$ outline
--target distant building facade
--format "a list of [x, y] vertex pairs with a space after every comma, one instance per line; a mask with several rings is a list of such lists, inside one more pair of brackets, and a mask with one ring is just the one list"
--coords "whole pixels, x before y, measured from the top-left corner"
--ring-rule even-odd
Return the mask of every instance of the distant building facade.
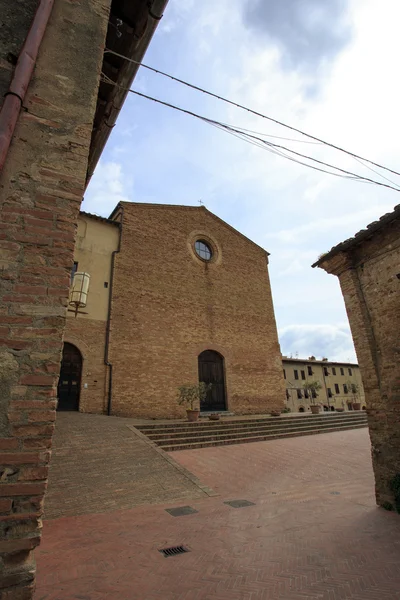
[[178, 386], [203, 381], [214, 384], [201, 408], [205, 411], [231, 411], [237, 414], [263, 413], [284, 407], [285, 390], [280, 352], [268, 273], [268, 253], [203, 207], [138, 204], [122, 202], [118, 205], [108, 220], [84, 213], [80, 213], [74, 259], [74, 272], [90, 275], [86, 306], [76, 308], [69, 306], [58, 392], [59, 408], [142, 418], [176, 418], [185, 415], [185, 407], [179, 406], [176, 400]]
[[[290, 358], [284, 356], [282, 360], [284, 376], [286, 387], [286, 406], [293, 412], [309, 412], [311, 404], [317, 404], [325, 411], [333, 411], [337, 409], [353, 410], [353, 403], [361, 404], [360, 408], [365, 409], [365, 397], [360, 370], [358, 364], [352, 363], [333, 362], [326, 360], [316, 360], [313, 356], [308, 359]], [[319, 381], [321, 388], [314, 397], [310, 397], [310, 392], [304, 388], [304, 384], [311, 381]]]
[[400, 392], [400, 204], [394, 210], [358, 233], [352, 238], [343, 242], [321, 257], [315, 265], [338, 277], [340, 282], [364, 384], [372, 450], [372, 455], [375, 478], [377, 503], [387, 508], [400, 510], [400, 422], [399, 418]]

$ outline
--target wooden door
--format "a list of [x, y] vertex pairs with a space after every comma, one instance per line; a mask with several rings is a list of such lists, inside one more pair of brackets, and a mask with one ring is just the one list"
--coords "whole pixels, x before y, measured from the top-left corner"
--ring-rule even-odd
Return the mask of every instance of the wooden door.
[[64, 343], [59, 382], [58, 383], [58, 405], [57, 410], [64, 411], [72, 411], [79, 410], [79, 401], [82, 366], [82, 358], [78, 349], [73, 345], [68, 343]]
[[198, 359], [199, 381], [213, 384], [207, 395], [206, 399], [202, 402], [200, 407], [201, 411], [222, 411], [226, 410], [226, 396], [225, 389], [224, 366], [224, 358], [218, 353], [211, 350], [206, 350], [199, 355]]

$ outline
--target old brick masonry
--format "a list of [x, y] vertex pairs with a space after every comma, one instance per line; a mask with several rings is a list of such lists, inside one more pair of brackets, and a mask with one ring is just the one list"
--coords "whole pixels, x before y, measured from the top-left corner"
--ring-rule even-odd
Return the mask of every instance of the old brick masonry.
[[[0, 328], [1, 348], [0, 367], [1, 395], [0, 428], [1, 475], [0, 482], [0, 580], [2, 600], [26, 600], [32, 597], [34, 582], [33, 550], [40, 540], [42, 510], [55, 417], [56, 397], [55, 386], [58, 374], [77, 218], [85, 182], [88, 155], [110, 0], [83, 0], [79, 2], [56, 0], [40, 51], [33, 79], [26, 97], [4, 170], [1, 176], [2, 226], [0, 237], [2, 277], [0, 308]], [[16, 26], [4, 42], [14, 44], [17, 56], [38, 2], [11, 3], [1, 0], [0, 13], [9, 16], [8, 27]], [[1, 97], [7, 89], [13, 65], [2, 62]]]

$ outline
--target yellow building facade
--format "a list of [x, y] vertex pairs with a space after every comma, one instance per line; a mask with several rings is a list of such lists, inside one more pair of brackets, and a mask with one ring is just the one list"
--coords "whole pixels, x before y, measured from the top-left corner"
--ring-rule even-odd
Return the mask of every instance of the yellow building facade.
[[[365, 409], [365, 396], [359, 367], [356, 363], [333, 362], [326, 359], [320, 361], [312, 357], [308, 359], [289, 358], [284, 356], [282, 361], [286, 390], [286, 406], [293, 412], [310, 412], [311, 404], [318, 404], [322, 410], [327, 411], [342, 410], [346, 411], [353, 410], [353, 404], [360, 404], [360, 409]], [[314, 398], [310, 397], [310, 392], [305, 389], [304, 385], [312, 381], [318, 381], [321, 387]]]
[[107, 411], [107, 398], [109, 383], [109, 369], [107, 365], [107, 340], [109, 336], [109, 314], [111, 306], [112, 268], [113, 257], [119, 246], [120, 234], [119, 223], [97, 216], [81, 212], [79, 216], [75, 247], [74, 260], [71, 276], [71, 285], [76, 272], [90, 275], [86, 306], [77, 309], [73, 304], [69, 304], [64, 340], [63, 357], [58, 387], [59, 408], [65, 410], [76, 410], [103, 413]]

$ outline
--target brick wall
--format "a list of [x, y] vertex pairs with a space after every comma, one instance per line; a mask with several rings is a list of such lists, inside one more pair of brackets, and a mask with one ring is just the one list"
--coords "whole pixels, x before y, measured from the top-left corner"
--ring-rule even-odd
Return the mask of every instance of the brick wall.
[[[175, 417], [184, 415], [184, 408], [177, 405], [176, 397], [178, 385], [198, 382], [198, 355], [205, 349], [217, 350], [225, 358], [225, 365], [228, 408], [238, 414], [264, 412], [284, 405], [285, 392], [281, 360], [267, 267], [267, 253], [203, 208], [197, 207], [174, 207], [124, 203], [121, 252], [116, 256], [111, 328], [111, 360], [114, 366], [113, 414], [141, 417]], [[193, 243], [198, 236], [210, 242], [216, 250], [216, 262], [206, 263], [194, 256]]]
[[[31, 598], [34, 584], [34, 566], [32, 550], [40, 541], [41, 517], [55, 416], [56, 395], [55, 390], [58, 375], [76, 223], [85, 180], [92, 121], [95, 107], [103, 43], [108, 18], [109, 0], [83, 0], [79, 3], [66, 0], [57, 0], [40, 51], [36, 68], [24, 105], [0, 182], [0, 191], [2, 203], [1, 262], [3, 279], [0, 302], [0, 333], [1, 343], [0, 372], [1, 398], [0, 421], [1, 476], [0, 491], [0, 582], [2, 600], [21, 600]], [[1, 0], [1, 9], [11, 3]]]
[[106, 328], [106, 323], [98, 320], [85, 319], [84, 321], [78, 318], [68, 318], [65, 332], [64, 341], [75, 345], [79, 350], [82, 356], [82, 371], [79, 408], [80, 412], [99, 413], [105, 413], [107, 410], [107, 391], [108, 377], [107, 368], [104, 362], [104, 351]]
[[398, 219], [375, 234], [370, 239], [334, 257], [322, 264], [322, 268], [339, 276], [363, 380], [368, 412], [369, 426], [372, 448], [372, 457], [375, 476], [377, 503], [387, 507], [394, 506], [395, 498], [391, 488], [394, 476], [400, 475], [400, 349], [399, 345], [400, 333], [400, 282], [396, 276], [400, 271], [400, 223]]

